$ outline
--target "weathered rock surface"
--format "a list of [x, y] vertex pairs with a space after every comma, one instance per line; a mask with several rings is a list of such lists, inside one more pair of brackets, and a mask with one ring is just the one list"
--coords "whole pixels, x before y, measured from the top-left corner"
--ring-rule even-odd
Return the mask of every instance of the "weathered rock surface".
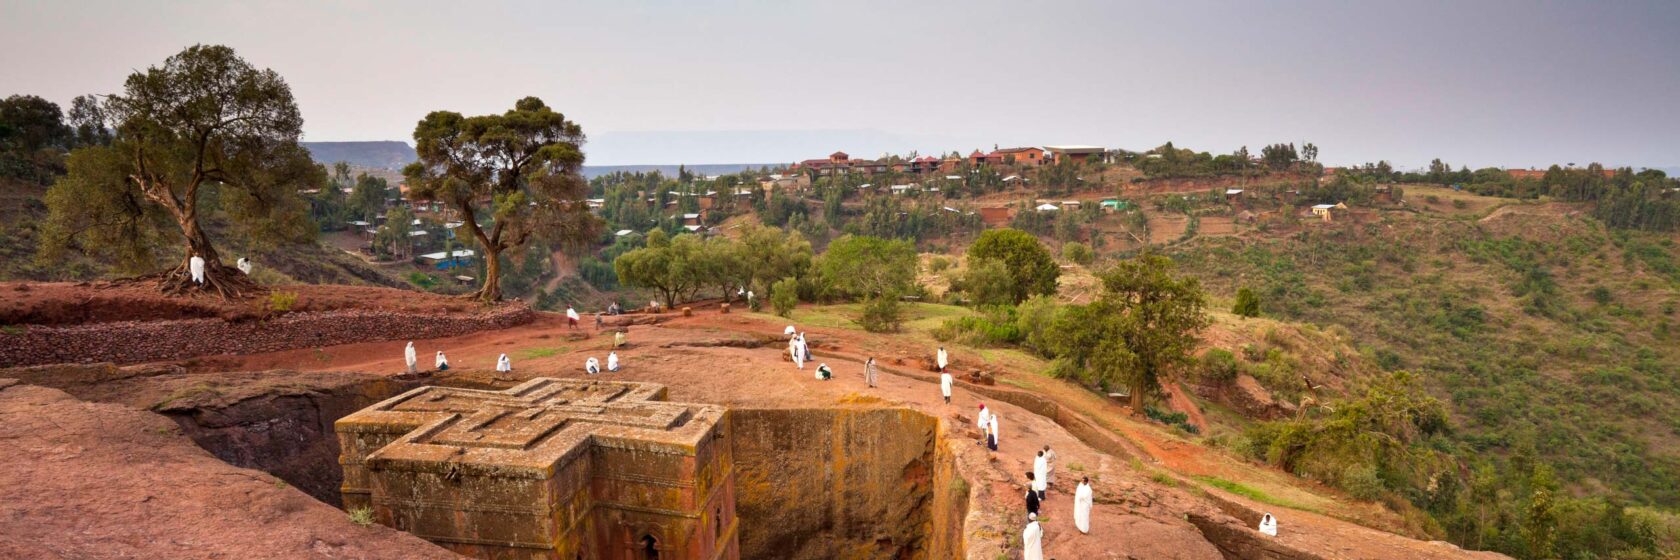
[[121, 405], [80, 401], [63, 392], [49, 388], [0, 382], [0, 455], [6, 456], [0, 472], [0, 557], [24, 559], [218, 558], [459, 559], [456, 555], [410, 535], [380, 526], [358, 526], [342, 511], [314, 499], [269, 474], [227, 465], [180, 435], [174, 422], [157, 415]]

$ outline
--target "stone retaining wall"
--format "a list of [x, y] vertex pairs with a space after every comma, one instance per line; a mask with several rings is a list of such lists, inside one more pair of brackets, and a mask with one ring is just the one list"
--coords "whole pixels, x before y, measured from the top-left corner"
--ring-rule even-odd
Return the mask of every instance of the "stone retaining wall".
[[480, 315], [435, 315], [364, 310], [350, 310], [294, 313], [267, 320], [231, 322], [215, 318], [156, 321], [132, 321], [66, 326], [24, 326], [21, 331], [0, 332], [0, 363], [9, 366], [107, 362], [126, 364], [224, 354], [250, 354], [363, 342], [447, 337], [523, 325], [535, 319], [537, 313], [524, 304], [514, 303]]

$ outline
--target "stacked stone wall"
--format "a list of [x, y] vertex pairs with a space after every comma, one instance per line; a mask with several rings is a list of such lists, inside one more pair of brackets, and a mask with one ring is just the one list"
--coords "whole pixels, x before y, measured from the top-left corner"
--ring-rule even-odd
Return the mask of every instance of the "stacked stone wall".
[[59, 363], [88, 363], [107, 362], [126, 364], [225, 354], [247, 354], [375, 341], [438, 338], [512, 327], [531, 322], [538, 315], [526, 305], [514, 304], [476, 315], [437, 315], [367, 310], [350, 310], [292, 313], [265, 320], [234, 321], [212, 318], [154, 321], [130, 321], [64, 326], [24, 325], [0, 334], [0, 362], [11, 367]]

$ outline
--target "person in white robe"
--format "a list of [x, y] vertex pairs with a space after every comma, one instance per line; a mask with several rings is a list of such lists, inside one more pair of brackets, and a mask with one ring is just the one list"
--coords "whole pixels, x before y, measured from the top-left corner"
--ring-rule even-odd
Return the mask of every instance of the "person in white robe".
[[202, 284], [205, 282], [205, 268], [206, 264], [204, 258], [194, 255], [189, 258], [189, 270], [193, 283]]
[[791, 339], [797, 333], [796, 328], [792, 325], [788, 325], [784, 330], [784, 335], [789, 336]]
[[985, 404], [981, 403], [979, 406], [979, 410], [976, 423], [981, 432], [981, 435], [978, 443], [983, 446], [987, 444], [990, 427], [990, 413]]
[[754, 301], [755, 296], [753, 291], [749, 290], [746, 294], [746, 299], [749, 309], [753, 309]]
[[568, 328], [573, 330], [577, 329], [580, 316], [576, 310], [573, 307], [569, 306], [566, 310], [566, 315], [568, 324]]
[[797, 368], [802, 370], [804, 362], [804, 353], [797, 336], [789, 340], [789, 349], [790, 355]]
[[512, 372], [511, 362], [506, 354], [504, 353], [499, 356], [497, 363], [496, 371], [501, 372]]
[[954, 381], [952, 375], [948, 373], [942, 373], [940, 380], [940, 388], [944, 403], [949, 405], [951, 401], [953, 385]]
[[1047, 475], [1044, 482], [1048, 486], [1054, 486], [1055, 482], [1056, 462], [1057, 457], [1054, 451], [1052, 451], [1049, 445], [1044, 445], [1043, 454], [1047, 464]]
[[619, 359], [616, 352], [610, 352], [607, 361], [607, 370], [610, 372], [618, 372], [620, 367], [619, 363]]
[[1265, 513], [1259, 525], [1259, 531], [1262, 533], [1272, 537], [1276, 537], [1278, 532], [1277, 521], [1270, 513]]
[[1079, 484], [1076, 490], [1074, 500], [1074, 522], [1076, 527], [1081, 533], [1089, 534], [1090, 519], [1093, 502], [1093, 492], [1089, 482], [1089, 478], [1085, 477]]
[[989, 447], [992, 451], [996, 451], [1000, 443], [1001, 436], [999, 427], [1000, 423], [1000, 415], [993, 412], [990, 416], [988, 425], [990, 438]]
[[824, 381], [832, 379], [832, 371], [826, 363], [822, 363], [815, 369], [815, 378], [818, 380], [824, 380]]
[[877, 386], [878, 368], [873, 357], [869, 357], [865, 364], [865, 372], [866, 382], [869, 387], [873, 388]]
[[1048, 475], [1048, 462], [1044, 455], [1044, 451], [1040, 451], [1035, 458], [1033, 464], [1033, 475], [1032, 490], [1038, 493], [1040, 500], [1046, 499], [1046, 495]]
[[1023, 560], [1043, 560], [1042, 540], [1043, 532], [1035, 514], [1028, 514], [1029, 522], [1022, 533], [1023, 555]]
[[811, 351], [808, 343], [806, 339], [805, 333], [801, 332], [798, 336], [799, 340], [799, 345], [806, 361], [813, 361], [814, 357]]
[[598, 359], [594, 357], [589, 357], [586, 361], [586, 373], [592, 375], [600, 373], [600, 363]]
[[437, 351], [435, 359], [435, 368], [439, 371], [448, 371], [449, 365], [446, 357], [443, 351]]
[[948, 365], [948, 353], [942, 346], [938, 348], [936, 355], [937, 365], [940, 372], [944, 372]]
[[249, 276], [254, 268], [251, 261], [247, 258], [241, 257], [237, 262], [237, 268], [245, 275]]
[[416, 372], [417, 360], [417, 353], [412, 341], [407, 343], [404, 352], [404, 358], [408, 373], [412, 374]]

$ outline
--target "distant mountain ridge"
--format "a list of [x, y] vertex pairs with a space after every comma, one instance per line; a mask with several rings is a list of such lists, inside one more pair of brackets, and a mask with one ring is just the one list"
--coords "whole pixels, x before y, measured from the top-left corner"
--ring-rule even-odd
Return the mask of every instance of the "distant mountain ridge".
[[398, 170], [417, 159], [415, 149], [403, 141], [346, 141], [342, 142], [300, 142], [302, 146], [310, 152], [313, 159], [320, 163], [328, 165], [342, 161], [358, 167], [377, 169]]
[[[400, 141], [339, 141], [335, 142], [300, 142], [302, 146], [310, 151], [312, 158], [321, 164], [329, 165], [342, 161], [358, 168], [399, 171], [406, 165], [417, 159], [415, 150], [408, 143]], [[685, 167], [692, 172], [703, 175], [718, 175], [734, 173], [767, 165], [772, 166], [782, 164], [703, 164], [682, 166], [678, 164], [584, 166], [583, 173], [585, 177], [591, 178], [616, 172], [645, 172], [658, 171], [667, 176], [676, 176], [680, 167]]]

